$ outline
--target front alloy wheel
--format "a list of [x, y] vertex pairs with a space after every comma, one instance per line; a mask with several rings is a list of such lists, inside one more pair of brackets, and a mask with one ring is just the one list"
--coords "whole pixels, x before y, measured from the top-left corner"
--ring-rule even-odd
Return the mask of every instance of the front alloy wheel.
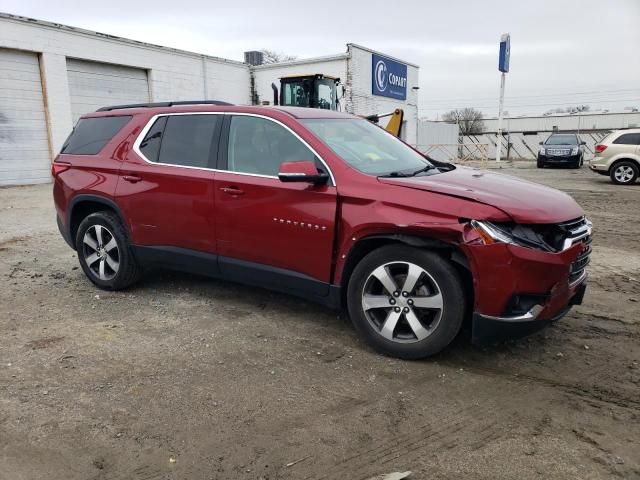
[[369, 322], [386, 339], [403, 343], [419, 341], [428, 337], [437, 327], [442, 317], [443, 309], [443, 299], [439, 285], [428, 272], [418, 265], [408, 262], [392, 262], [380, 266], [371, 273], [366, 281], [362, 296], [362, 307]]
[[385, 354], [406, 359], [416, 359], [436, 354], [448, 345], [460, 330], [466, 307], [466, 298], [459, 273], [450, 261], [444, 256], [431, 251], [415, 248], [400, 244], [393, 244], [379, 248], [366, 255], [354, 269], [348, 284], [347, 299], [349, 314], [356, 329], [372, 347]]

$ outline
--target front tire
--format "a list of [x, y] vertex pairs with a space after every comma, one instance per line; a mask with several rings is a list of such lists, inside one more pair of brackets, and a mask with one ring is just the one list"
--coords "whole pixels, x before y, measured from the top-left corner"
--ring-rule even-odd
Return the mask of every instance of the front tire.
[[633, 162], [628, 160], [624, 160], [617, 163], [612, 167], [610, 173], [610, 177], [613, 183], [621, 185], [626, 185], [634, 183], [638, 177], [639, 173], [639, 169], [637, 165]]
[[542, 161], [538, 159], [537, 162], [537, 168], [545, 168], [545, 163]]
[[389, 245], [373, 251], [363, 258], [354, 270], [348, 285], [348, 308], [350, 317], [356, 329], [373, 348], [384, 354], [405, 359], [419, 359], [436, 354], [450, 344], [460, 330], [465, 312], [465, 294], [459, 274], [450, 262], [435, 253], [402, 245]]
[[141, 270], [132, 253], [128, 239], [127, 233], [119, 218], [113, 213], [106, 211], [101, 211], [89, 215], [80, 223], [76, 236], [75, 243], [79, 262], [86, 276], [98, 287], [105, 290], [120, 290], [128, 287], [137, 281], [141, 275]]

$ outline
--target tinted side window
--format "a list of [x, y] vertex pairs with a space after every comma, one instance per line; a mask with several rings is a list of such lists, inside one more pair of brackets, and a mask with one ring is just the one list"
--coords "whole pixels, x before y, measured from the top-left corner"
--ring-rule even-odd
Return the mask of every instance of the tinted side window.
[[621, 144], [636, 145], [640, 145], [640, 134], [632, 133], [627, 133], [629, 134], [624, 134], [620, 136], [615, 140], [614, 139], [613, 144]]
[[161, 117], [156, 120], [145, 136], [143, 140], [140, 144], [140, 150], [149, 161], [157, 162], [159, 154], [163, 131], [168, 117]]
[[105, 145], [113, 138], [132, 117], [130, 116], [118, 116], [114, 117], [80, 118], [74, 129], [62, 148], [61, 154], [90, 155], [94, 155], [100, 152]]
[[289, 131], [282, 126], [274, 122], [263, 118], [247, 116], [233, 116], [230, 122], [227, 163], [229, 171], [277, 176], [281, 162], [309, 160], [315, 161], [317, 166], [320, 163], [311, 150]]
[[214, 133], [220, 115], [175, 115], [167, 117], [165, 128], [161, 138], [158, 162], [167, 164], [198, 167], [210, 167], [210, 155], [215, 152]]

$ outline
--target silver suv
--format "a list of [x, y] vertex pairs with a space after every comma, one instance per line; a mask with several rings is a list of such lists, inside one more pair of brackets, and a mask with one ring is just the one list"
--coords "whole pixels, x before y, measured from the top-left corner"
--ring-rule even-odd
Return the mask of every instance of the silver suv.
[[595, 147], [595, 156], [591, 161], [589, 167], [592, 171], [604, 175], [608, 175], [614, 184], [631, 184], [636, 181], [640, 173], [640, 129], [628, 129], [624, 130], [618, 130], [609, 134], [599, 143]]

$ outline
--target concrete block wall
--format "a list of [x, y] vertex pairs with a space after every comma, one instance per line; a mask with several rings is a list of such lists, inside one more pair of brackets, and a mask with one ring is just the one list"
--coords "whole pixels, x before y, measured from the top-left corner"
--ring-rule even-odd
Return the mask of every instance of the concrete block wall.
[[244, 63], [108, 36], [84, 30], [41, 21], [35, 21], [6, 14], [0, 14], [0, 47], [35, 52], [41, 55], [41, 69], [47, 96], [47, 107], [49, 111], [49, 127], [52, 152], [57, 153], [72, 127], [66, 61], [67, 57], [145, 69], [148, 73], [151, 101], [202, 99], [219, 99], [238, 104], [248, 104], [250, 100], [250, 74], [248, 66]]

